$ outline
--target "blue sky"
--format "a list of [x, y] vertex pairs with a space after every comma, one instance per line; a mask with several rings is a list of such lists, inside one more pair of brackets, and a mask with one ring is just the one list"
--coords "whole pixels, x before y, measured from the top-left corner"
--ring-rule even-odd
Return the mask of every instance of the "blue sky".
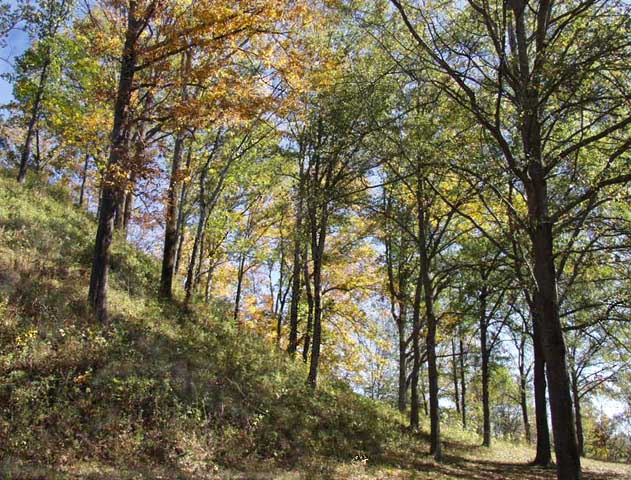
[[[6, 47], [0, 49], [0, 73], [4, 74], [12, 71], [15, 58], [21, 54], [25, 50], [28, 45], [29, 40], [27, 35], [24, 31], [15, 29], [8, 36]], [[4, 79], [0, 78], [0, 104], [4, 104], [11, 100], [12, 96], [12, 86]]]

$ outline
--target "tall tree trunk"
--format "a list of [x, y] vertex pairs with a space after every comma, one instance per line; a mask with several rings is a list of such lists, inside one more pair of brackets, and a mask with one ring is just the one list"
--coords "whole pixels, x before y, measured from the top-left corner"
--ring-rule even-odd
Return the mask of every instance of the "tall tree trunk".
[[483, 441], [482, 445], [489, 448], [491, 444], [490, 402], [489, 387], [489, 375], [490, 377], [489, 367], [490, 351], [487, 343], [488, 327], [488, 321], [486, 307], [487, 297], [488, 293], [485, 284], [480, 291], [479, 300], [479, 317], [480, 339], [481, 362], [482, 392], [483, 422]]
[[552, 224], [548, 215], [548, 207], [547, 188], [542, 165], [538, 163], [531, 163], [528, 170], [530, 181], [527, 185], [527, 195], [534, 262], [534, 274], [536, 282], [535, 302], [541, 317], [543, 343], [555, 448], [558, 478], [562, 480], [577, 480], [581, 478], [581, 468], [574, 420], [569, 378], [566, 362], [566, 351], [559, 311], [555, 262], [553, 250]]
[[180, 169], [184, 139], [184, 133], [180, 130], [176, 136], [169, 184], [165, 208], [165, 230], [160, 287], [160, 296], [164, 298], [172, 298], [172, 285], [174, 274], [176, 247], [178, 242], [177, 219], [177, 210], [178, 188], [180, 181]]
[[537, 311], [532, 308], [533, 332], [534, 370], [533, 376], [535, 403], [535, 419], [537, 435], [536, 448], [536, 454], [533, 464], [541, 466], [548, 466], [551, 461], [551, 447], [548, 423], [546, 391], [545, 362], [544, 358], [541, 334], [541, 326]]
[[422, 275], [419, 271], [416, 281], [412, 317], [412, 360], [411, 383], [410, 388], [411, 392], [410, 413], [410, 427], [414, 430], [418, 430], [419, 426], [419, 377], [421, 366], [420, 335], [421, 335], [421, 320], [422, 282]]
[[138, 58], [137, 54], [136, 43], [142, 29], [142, 22], [136, 18], [137, 1], [130, 0], [129, 5], [125, 41], [122, 57], [119, 81], [114, 112], [114, 121], [111, 138], [111, 147], [107, 171], [103, 182], [100, 202], [98, 226], [96, 236], [88, 299], [100, 322], [106, 322], [108, 318], [107, 311], [107, 285], [110, 253], [117, 196], [120, 190], [111, 177], [115, 166], [123, 159], [128, 145], [129, 129], [129, 105], [133, 88], [133, 79]]
[[241, 253], [239, 259], [238, 263], [237, 280], [237, 284], [235, 298], [235, 302], [233, 315], [233, 319], [236, 323], [239, 319], [240, 307], [240, 303], [242, 291], [242, 287], [245, 270], [245, 254]]
[[208, 304], [210, 299], [210, 296], [212, 288], [212, 281], [214, 273], [214, 269], [215, 267], [214, 262], [212, 258], [210, 258], [209, 261], [209, 266], [207, 274], [207, 278], [205, 288], [205, 293], [204, 295], [205, 303]]
[[312, 243], [313, 271], [313, 300], [314, 304], [313, 317], [313, 337], [312, 342], [309, 373], [308, 374], [308, 383], [314, 388], [317, 384], [317, 379], [319, 364], [321, 343], [322, 331], [321, 323], [322, 319], [322, 266], [324, 247], [326, 228], [326, 213], [322, 217], [319, 235], [314, 232]]
[[87, 175], [89, 163], [89, 154], [86, 148], [84, 159], [84, 163], [82, 171], [81, 183], [79, 196], [78, 203], [78, 207], [81, 208], [83, 207], [85, 195], [85, 190], [87, 179]]
[[134, 197], [134, 189], [136, 179], [134, 171], [130, 176], [129, 185], [125, 195], [123, 216], [122, 221], [122, 225], [121, 229], [125, 234], [126, 237], [133, 209]]
[[522, 418], [524, 425], [525, 438], [528, 444], [531, 444], [531, 435], [528, 410], [527, 395], [527, 373], [525, 364], [526, 334], [522, 331], [519, 345], [518, 360], [519, 378], [520, 400], [520, 404], [522, 412]]
[[303, 252], [304, 257], [303, 266], [303, 271], [305, 290], [307, 301], [308, 310], [307, 315], [307, 322], [304, 335], [302, 356], [305, 364], [308, 360], [313, 322], [313, 318], [314, 304], [309, 271], [306, 252]]
[[527, 48], [529, 44], [526, 15], [528, 4], [523, 0], [512, 0], [510, 6], [513, 11], [515, 29], [514, 33], [519, 77], [516, 85], [515, 98], [520, 119], [519, 126], [523, 155], [527, 162], [527, 170], [520, 175], [525, 190], [528, 209], [529, 230], [534, 266], [535, 293], [534, 300], [540, 320], [549, 396], [557, 469], [558, 480], [579, 480], [582, 474], [574, 421], [569, 378], [566, 362], [566, 351], [559, 309], [554, 251], [553, 225], [549, 215], [549, 202], [544, 161], [541, 119], [543, 115], [541, 110], [545, 103], [541, 91], [543, 73], [541, 60], [546, 54], [550, 17], [553, 1], [543, 0], [538, 3], [534, 36], [534, 52]]
[[429, 411], [427, 399], [427, 394], [425, 381], [424, 368], [423, 369], [424, 362], [421, 362], [419, 369], [419, 381], [421, 397], [423, 408], [424, 415], [427, 416], [429, 415]]
[[457, 353], [456, 346], [456, 342], [453, 336], [451, 341], [452, 351], [452, 378], [454, 389], [454, 401], [456, 408], [456, 412], [460, 414], [461, 410], [460, 405], [459, 384], [458, 369]]
[[[23, 183], [25, 179], [29, 161], [31, 144], [35, 129], [40, 113], [40, 107], [44, 91], [48, 76], [48, 71], [51, 62], [49, 46], [46, 51], [44, 63], [43, 63], [38, 81], [38, 85], [29, 120], [25, 140], [21, 150], [20, 163], [17, 179], [19, 183]], [[119, 83], [119, 95], [120, 93], [120, 81]], [[121, 77], [122, 75], [122, 66], [121, 68]]]
[[439, 462], [442, 458], [442, 451], [440, 429], [439, 386], [439, 374], [436, 351], [437, 318], [434, 311], [434, 291], [430, 271], [431, 265], [427, 242], [428, 236], [428, 229], [424, 204], [424, 178], [419, 174], [417, 195], [418, 209], [419, 237], [420, 273], [422, 279], [425, 305], [425, 314], [427, 323], [426, 344], [428, 367], [430, 430], [430, 454]]
[[287, 349], [288, 353], [293, 354], [297, 351], [298, 343], [298, 321], [299, 305], [301, 293], [301, 281], [302, 261], [301, 257], [302, 247], [302, 228], [303, 206], [304, 184], [304, 168], [301, 157], [300, 162], [299, 183], [295, 208], [294, 243], [292, 274], [292, 288], [289, 319], [290, 332], [289, 333], [289, 341]]
[[397, 321], [398, 339], [399, 354], [398, 359], [399, 364], [398, 395], [398, 408], [400, 412], [405, 412], [406, 408], [407, 392], [407, 352], [406, 329], [407, 307], [405, 301], [399, 301], [399, 313]]
[[[184, 227], [185, 221], [184, 214], [189, 188], [187, 183], [183, 183], [181, 188], [178, 206], [177, 231], [178, 242], [175, 259], [174, 275], [177, 275], [181, 264], [182, 252], [185, 236], [185, 231]], [[186, 158], [186, 169], [188, 170], [191, 164], [193, 147], [191, 143], [189, 146]]]
[[459, 339], [460, 361], [460, 379], [461, 387], [460, 391], [461, 395], [461, 416], [462, 426], [465, 430], [467, 426], [466, 411], [466, 389], [465, 366], [465, 357], [464, 346], [463, 333], [461, 328], [459, 328]]
[[576, 425], [576, 429], [578, 446], [579, 454], [583, 457], [585, 456], [584, 449], [584, 437], [582, 421], [582, 416], [580, 403], [581, 399], [578, 387], [578, 379], [576, 374], [573, 370], [571, 379], [572, 383], [572, 391]]
[[40, 129], [36, 127], [35, 132], [35, 145], [36, 149], [35, 154], [35, 170], [38, 174], [39, 173], [41, 172], [42, 164], [41, 152], [40, 135]]

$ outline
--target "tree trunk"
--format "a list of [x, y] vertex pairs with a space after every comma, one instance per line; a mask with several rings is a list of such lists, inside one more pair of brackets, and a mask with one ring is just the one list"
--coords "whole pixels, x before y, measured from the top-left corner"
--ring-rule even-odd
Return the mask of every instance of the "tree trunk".
[[578, 449], [580, 456], [585, 457], [584, 446], [584, 435], [583, 430], [581, 409], [580, 402], [581, 400], [578, 388], [578, 379], [575, 373], [576, 372], [572, 372], [572, 391], [574, 408], [576, 425], [577, 440], [578, 444]]
[[306, 252], [303, 252], [304, 257], [303, 266], [303, 270], [305, 289], [307, 300], [308, 309], [307, 316], [307, 325], [306, 325], [303, 343], [303, 353], [302, 351], [303, 360], [306, 364], [308, 360], [313, 322], [314, 303], [312, 294], [310, 277], [307, 260]]
[[429, 412], [426, 391], [426, 387], [424, 377], [424, 367], [423, 369], [424, 362], [421, 362], [419, 370], [419, 380], [421, 397], [423, 408], [424, 415], [427, 416], [429, 415]]
[[432, 280], [430, 274], [430, 259], [427, 242], [428, 237], [424, 201], [424, 180], [419, 174], [417, 196], [418, 206], [420, 273], [422, 279], [425, 305], [425, 312], [427, 324], [426, 345], [426, 350], [428, 365], [430, 432], [430, 453], [439, 462], [442, 458], [442, 451], [440, 431], [439, 386], [439, 373], [436, 354], [436, 342], [437, 320], [434, 310], [434, 294]]
[[541, 466], [548, 466], [551, 461], [551, 451], [550, 436], [548, 424], [546, 391], [545, 364], [543, 353], [540, 322], [537, 312], [533, 309], [532, 313], [533, 325], [534, 366], [533, 380], [534, 384], [535, 408], [535, 420], [537, 433], [536, 454], [533, 464]]
[[547, 188], [543, 168], [540, 163], [530, 163], [528, 171], [530, 182], [526, 185], [534, 263], [534, 271], [536, 283], [535, 302], [541, 317], [544, 350], [556, 457], [558, 466], [557, 471], [559, 480], [577, 480], [581, 478], [580, 457], [577, 444], [569, 377], [566, 362], [566, 351], [559, 311], [555, 265], [553, 250], [552, 224], [548, 216], [548, 207]]
[[419, 392], [418, 388], [421, 363], [420, 338], [421, 332], [421, 317], [422, 285], [422, 276], [420, 270], [416, 280], [412, 319], [412, 360], [411, 383], [410, 388], [411, 392], [410, 413], [410, 428], [417, 431], [419, 427]]
[[122, 230], [125, 234], [126, 237], [131, 217], [133, 209], [134, 197], [135, 175], [132, 171], [130, 178], [130, 184], [126, 192], [125, 196], [123, 216], [122, 223]]
[[[185, 236], [185, 232], [184, 225], [185, 227], [184, 208], [187, 200], [188, 192], [188, 186], [186, 182], [182, 186], [180, 193], [180, 198], [178, 204], [177, 234], [178, 240], [174, 270], [174, 275], [178, 274], [182, 256], [182, 252]], [[192, 156], [192, 145], [189, 145], [186, 162], [187, 171], [190, 167]]]
[[519, 346], [519, 361], [518, 359], [520, 397], [520, 404], [522, 412], [522, 418], [524, 426], [525, 438], [529, 445], [531, 442], [531, 435], [528, 410], [527, 395], [527, 375], [525, 363], [526, 334], [522, 330]]
[[461, 395], [461, 404], [462, 426], [465, 430], [467, 426], [466, 415], [466, 394], [465, 361], [463, 334], [460, 329], [459, 336], [460, 362], [460, 379], [461, 387], [460, 391]]
[[407, 351], [406, 332], [405, 328], [406, 324], [407, 310], [406, 303], [402, 300], [399, 304], [399, 316], [397, 321], [398, 337], [399, 355], [398, 359], [399, 365], [398, 394], [398, 408], [400, 412], [405, 412], [406, 408], [407, 392]]
[[303, 200], [304, 186], [304, 169], [301, 158], [300, 166], [298, 195], [295, 208], [294, 245], [292, 273], [292, 293], [290, 307], [289, 323], [290, 327], [289, 337], [289, 341], [287, 349], [288, 353], [293, 354], [297, 351], [298, 343], [298, 321], [299, 305], [301, 293], [301, 282], [300, 280], [302, 268], [302, 258], [301, 260], [302, 244], [301, 240], [302, 234]]
[[80, 192], [78, 202], [78, 207], [81, 208], [83, 207], [85, 195], [85, 189], [86, 185], [88, 168], [89, 164], [89, 154], [86, 148], [83, 168], [81, 181]]
[[107, 313], [107, 285], [110, 253], [116, 204], [116, 198], [120, 189], [111, 177], [114, 168], [123, 158], [127, 147], [129, 132], [129, 107], [133, 86], [133, 80], [137, 59], [136, 42], [142, 29], [142, 22], [135, 18], [137, 1], [130, 1], [129, 6], [124, 48], [122, 56], [120, 75], [114, 112], [114, 121], [111, 138], [111, 147], [107, 171], [103, 182], [100, 202], [98, 226], [96, 236], [88, 299], [99, 321], [106, 322], [108, 318]]
[[[28, 162], [30, 155], [31, 142], [40, 113], [40, 105], [42, 100], [46, 82], [48, 77], [48, 70], [51, 62], [50, 55], [50, 49], [47, 48], [46, 56], [39, 75], [38, 85], [30, 116], [25, 140], [21, 150], [20, 163], [17, 179], [19, 183], [23, 183], [25, 179], [28, 166]], [[120, 95], [120, 80], [119, 83], [119, 90], [118, 94]], [[122, 66], [121, 68], [121, 80], [122, 78]]]
[[206, 281], [204, 299], [205, 299], [205, 303], [208, 304], [210, 299], [210, 296], [212, 288], [212, 281], [215, 267], [213, 262], [214, 262], [212, 258], [210, 258], [209, 261], [209, 268], [207, 273], [207, 277]]
[[242, 287], [245, 270], [245, 254], [240, 254], [237, 275], [237, 285], [235, 297], [235, 303], [233, 317], [233, 321], [237, 322], [239, 318], [240, 308], [240, 303], [242, 291]]
[[172, 285], [174, 273], [175, 259], [176, 250], [178, 242], [177, 217], [178, 207], [177, 203], [180, 169], [184, 139], [184, 134], [180, 131], [176, 136], [169, 184], [165, 208], [165, 230], [160, 287], [160, 296], [168, 299], [172, 298]]
[[314, 388], [317, 384], [317, 377], [319, 364], [322, 330], [321, 326], [322, 314], [322, 265], [326, 227], [326, 215], [323, 215], [319, 237], [314, 233], [312, 245], [313, 266], [313, 301], [314, 305], [313, 316], [313, 337], [312, 342], [309, 373], [308, 376], [308, 383]]
[[483, 423], [483, 441], [482, 445], [489, 448], [491, 444], [490, 402], [489, 387], [489, 366], [490, 352], [487, 344], [488, 324], [487, 312], [486, 311], [487, 291], [486, 286], [483, 286], [479, 296], [479, 316], [481, 363], [482, 391]]
[[452, 378], [454, 389], [454, 401], [456, 408], [456, 412], [459, 413], [461, 412], [460, 405], [459, 386], [458, 367], [456, 345], [455, 338], [452, 337], [451, 345], [452, 347]]

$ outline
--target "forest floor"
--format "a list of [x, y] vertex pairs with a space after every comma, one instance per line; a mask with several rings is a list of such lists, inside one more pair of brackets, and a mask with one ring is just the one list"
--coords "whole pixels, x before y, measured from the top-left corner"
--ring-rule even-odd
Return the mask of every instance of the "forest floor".
[[[274, 462], [247, 462], [238, 468], [215, 468], [208, 471], [186, 472], [169, 468], [151, 466], [128, 469], [110, 466], [96, 462], [77, 463], [56, 471], [23, 463], [5, 464], [4, 478], [14, 480], [127, 480], [145, 479], [158, 480], [301, 480], [319, 479], [326, 480], [504, 480], [556, 480], [555, 466], [548, 468], [534, 467], [528, 464], [534, 453], [530, 448], [515, 446], [503, 443], [488, 449], [472, 444], [457, 444], [447, 442], [448, 453], [442, 463], [437, 463], [422, 450], [410, 456], [410, 451], [401, 452], [401, 458], [391, 458], [393, 464], [372, 464], [369, 459], [346, 462], [342, 462], [323, 457], [310, 459], [290, 468], [281, 468]], [[631, 465], [612, 463], [590, 459], [582, 459], [584, 480], [631, 480]]]
[[[113, 326], [96, 325], [85, 305], [95, 219], [76, 207], [62, 187], [50, 188], [35, 180], [20, 188], [13, 180], [0, 174], [0, 480], [123, 480], [314, 479], [351, 480], [388, 479], [535, 480], [556, 478], [554, 468], [542, 469], [527, 465], [534, 455], [531, 448], [498, 441], [489, 449], [482, 448], [477, 434], [459, 429], [446, 411], [443, 426], [445, 461], [437, 464], [428, 454], [425, 434], [413, 435], [403, 427], [407, 420], [389, 406], [357, 395], [347, 384], [326, 376], [315, 392], [305, 385], [306, 365], [276, 350], [260, 333], [225, 321], [231, 305], [196, 306], [193, 310], [156, 300], [157, 262], [118, 237], [114, 242], [110, 294]], [[585, 480], [631, 480], [631, 466], [584, 459]], [[427, 432], [426, 418], [421, 430]]]

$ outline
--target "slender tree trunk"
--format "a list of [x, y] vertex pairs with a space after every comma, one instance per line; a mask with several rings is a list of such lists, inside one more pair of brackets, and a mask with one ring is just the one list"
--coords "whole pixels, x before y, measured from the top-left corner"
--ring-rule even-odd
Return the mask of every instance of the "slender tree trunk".
[[531, 436], [528, 409], [526, 390], [526, 380], [525, 376], [520, 376], [520, 404], [522, 412], [522, 418], [524, 426], [525, 438], [527, 443], [531, 444]]
[[451, 345], [452, 347], [452, 377], [454, 389], [454, 401], [456, 408], [456, 412], [460, 414], [461, 411], [460, 404], [459, 385], [458, 368], [457, 354], [455, 338], [452, 337]]
[[80, 191], [78, 203], [78, 207], [81, 208], [83, 207], [85, 195], [85, 190], [87, 179], [87, 175], [89, 163], [89, 154], [86, 148], [82, 173]]
[[[41, 69], [36, 93], [28, 123], [26, 137], [21, 150], [20, 163], [17, 179], [19, 183], [23, 183], [25, 179], [29, 161], [31, 144], [35, 129], [40, 113], [40, 107], [48, 76], [48, 71], [51, 61], [49, 47], [46, 52], [46, 57]], [[119, 85], [119, 95], [120, 93], [120, 83]]]
[[519, 347], [519, 357], [518, 364], [520, 383], [519, 382], [520, 392], [520, 404], [522, 412], [522, 418], [524, 425], [525, 439], [529, 445], [531, 442], [531, 433], [529, 419], [527, 397], [527, 376], [525, 364], [526, 335], [522, 331]]
[[184, 134], [180, 131], [176, 136], [169, 184], [165, 209], [165, 230], [161, 277], [160, 284], [160, 296], [164, 298], [172, 298], [172, 285], [174, 274], [176, 248], [178, 243], [177, 216], [178, 207], [177, 205], [180, 167], [184, 140]]
[[463, 334], [461, 329], [459, 329], [459, 339], [460, 361], [460, 379], [461, 387], [460, 391], [461, 395], [461, 416], [462, 426], [465, 430], [467, 426], [466, 415], [466, 394], [465, 361], [464, 343], [463, 338]]
[[551, 447], [548, 423], [546, 391], [545, 362], [543, 352], [540, 321], [537, 312], [533, 309], [531, 313], [533, 322], [534, 371], [533, 379], [534, 385], [535, 407], [535, 419], [537, 435], [536, 448], [536, 454], [533, 464], [541, 466], [548, 466], [551, 461]]
[[[183, 183], [181, 188], [178, 206], [177, 233], [178, 240], [175, 263], [174, 270], [174, 275], [178, 274], [182, 256], [182, 250], [185, 238], [185, 231], [184, 227], [185, 221], [184, 214], [189, 188], [187, 183]], [[192, 156], [192, 145], [189, 145], [188, 152], [186, 158], [186, 165], [187, 171], [190, 167]]]
[[308, 360], [313, 322], [313, 318], [314, 304], [309, 271], [306, 252], [304, 252], [303, 270], [305, 290], [307, 301], [308, 310], [307, 315], [307, 325], [306, 325], [303, 343], [303, 360], [306, 364]]
[[205, 303], [208, 304], [210, 299], [210, 296], [212, 288], [212, 281], [214, 273], [214, 268], [215, 268], [212, 257], [209, 260], [209, 268], [207, 274], [207, 278], [205, 288], [205, 293], [204, 295]]
[[125, 195], [124, 208], [122, 222], [122, 230], [125, 234], [126, 237], [133, 209], [134, 197], [134, 190], [136, 178], [134, 172], [131, 173], [130, 179], [128, 188]]
[[308, 376], [308, 383], [314, 388], [317, 384], [317, 379], [319, 364], [321, 343], [322, 331], [321, 323], [322, 317], [322, 265], [326, 227], [326, 215], [323, 215], [322, 223], [318, 237], [313, 237], [312, 249], [313, 263], [313, 299], [314, 303], [313, 320], [313, 337], [312, 342], [309, 373]]
[[206, 223], [204, 223], [199, 244], [199, 261], [194, 261], [195, 267], [195, 272], [193, 277], [190, 282], [190, 286], [189, 301], [190, 299], [191, 293], [198, 292], [201, 279], [201, 270], [203, 262], [203, 256], [206, 249], [206, 228]]
[[419, 271], [416, 282], [412, 318], [412, 360], [411, 383], [410, 388], [411, 392], [410, 413], [410, 428], [417, 431], [419, 427], [419, 377], [421, 366], [420, 335], [421, 335], [421, 320], [422, 282], [422, 275]]
[[294, 243], [292, 274], [292, 293], [290, 307], [289, 323], [290, 327], [289, 337], [289, 341], [287, 349], [288, 353], [293, 354], [297, 351], [298, 343], [298, 321], [299, 305], [301, 293], [301, 282], [302, 258], [301, 260], [302, 244], [301, 240], [302, 234], [303, 200], [304, 190], [304, 169], [301, 158], [300, 162], [299, 183], [295, 208]]
[[35, 170], [38, 174], [39, 173], [41, 172], [42, 164], [41, 152], [40, 135], [40, 129], [36, 127], [35, 132], [35, 151]]
[[572, 391], [576, 425], [577, 438], [579, 453], [583, 458], [585, 456], [584, 449], [584, 437], [583, 430], [581, 409], [580, 402], [581, 400], [578, 388], [578, 379], [574, 371], [571, 376], [572, 386]]
[[427, 417], [429, 415], [429, 411], [427, 397], [427, 392], [425, 380], [425, 374], [423, 366], [424, 366], [424, 362], [421, 362], [419, 369], [419, 381], [421, 397], [424, 415]]
[[233, 317], [233, 321], [237, 322], [239, 318], [240, 308], [240, 303], [242, 291], [242, 287], [245, 270], [245, 254], [241, 253], [239, 259], [237, 275], [237, 285], [235, 297], [235, 303]]
[[419, 174], [417, 198], [418, 207], [420, 270], [423, 286], [427, 326], [426, 343], [426, 349], [428, 364], [429, 399], [430, 421], [430, 453], [439, 462], [442, 458], [442, 451], [440, 429], [439, 386], [439, 373], [436, 354], [436, 343], [437, 319], [434, 310], [434, 294], [432, 280], [430, 274], [430, 260], [427, 242], [428, 236], [427, 232], [426, 215], [424, 204], [424, 178]]
[[99, 217], [91, 275], [88, 299], [100, 322], [108, 321], [107, 308], [107, 285], [110, 253], [116, 204], [116, 198], [120, 189], [110, 176], [113, 172], [113, 167], [119, 164], [124, 155], [128, 145], [129, 125], [129, 107], [133, 86], [133, 81], [137, 60], [136, 42], [142, 29], [142, 22], [136, 19], [136, 12], [137, 2], [132, 0], [129, 4], [124, 50], [122, 56], [120, 75], [114, 112], [114, 121], [111, 138], [111, 148], [108, 163], [108, 170], [103, 181], [99, 212]]
[[398, 394], [398, 408], [400, 412], [405, 412], [406, 408], [407, 392], [407, 356], [406, 327], [407, 309], [405, 301], [399, 301], [399, 315], [397, 320], [398, 338], [399, 355], [398, 359], [399, 365]]
[[489, 386], [489, 375], [490, 377], [489, 367], [490, 351], [487, 343], [488, 327], [488, 321], [486, 308], [487, 296], [488, 293], [485, 285], [483, 286], [479, 296], [479, 318], [481, 359], [482, 395], [483, 419], [483, 446], [490, 447], [491, 443], [490, 403]]

